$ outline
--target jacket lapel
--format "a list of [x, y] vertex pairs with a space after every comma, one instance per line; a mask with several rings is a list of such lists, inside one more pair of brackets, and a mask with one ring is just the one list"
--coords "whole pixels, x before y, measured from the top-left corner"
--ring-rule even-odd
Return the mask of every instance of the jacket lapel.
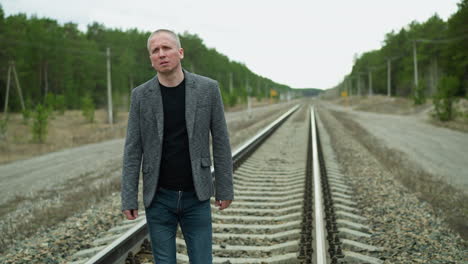
[[185, 96], [185, 109], [186, 127], [188, 134], [188, 138], [192, 138], [194, 128], [196, 108], [197, 106], [197, 97], [195, 81], [192, 74], [184, 70], [185, 83], [186, 87]]
[[164, 129], [164, 121], [163, 106], [161, 93], [159, 85], [158, 77], [154, 77], [151, 84], [147, 94], [145, 94], [149, 97], [147, 98], [149, 102], [151, 107], [152, 117], [156, 119], [158, 134], [160, 142], [162, 142]]

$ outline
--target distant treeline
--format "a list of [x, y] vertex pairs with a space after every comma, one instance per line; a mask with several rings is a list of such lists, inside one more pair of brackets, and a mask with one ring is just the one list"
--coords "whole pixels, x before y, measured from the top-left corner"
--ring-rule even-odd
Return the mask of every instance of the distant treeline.
[[412, 22], [398, 32], [393, 31], [386, 34], [383, 46], [378, 50], [366, 52], [355, 59], [352, 71], [337, 87], [342, 91], [346, 90], [354, 95], [358, 94], [359, 87], [362, 95], [368, 94], [371, 82], [373, 94], [387, 94], [388, 69], [390, 65], [391, 95], [404, 96], [414, 95], [415, 85], [415, 78], [414, 53], [417, 57], [418, 87], [428, 96], [433, 96], [437, 91], [437, 87], [440, 79], [445, 76], [450, 76], [458, 79], [456, 91], [456, 96], [468, 96], [468, 0], [462, 0], [458, 5], [458, 10], [445, 22], [435, 14], [424, 23]]
[[299, 91], [303, 94], [301, 95], [305, 97], [318, 96], [321, 92], [322, 94], [323, 90], [315, 88], [306, 88], [298, 90]]
[[[153, 77], [155, 72], [150, 64], [146, 43], [150, 32], [144, 32], [133, 29], [123, 31], [119, 29], [110, 29], [96, 22], [88, 26], [87, 32], [81, 32], [75, 23], [58, 24], [56, 20], [46, 18], [28, 17], [24, 14], [18, 14], [5, 17], [2, 7], [0, 5], [0, 110], [4, 108], [9, 62], [14, 62], [20, 85], [28, 106], [44, 102], [46, 92], [64, 96], [66, 108], [76, 109], [81, 107], [81, 98], [88, 95], [98, 107], [107, 105], [107, 85], [106, 50], [109, 46], [111, 53], [111, 64], [113, 100], [117, 106], [127, 106], [129, 90]], [[184, 69], [213, 78], [219, 81], [225, 105], [233, 105], [246, 100], [248, 94], [259, 99], [270, 97], [270, 89], [274, 89], [279, 96], [291, 90], [288, 86], [276, 83], [252, 72], [243, 64], [231, 60], [226, 56], [206, 47], [201, 39], [196, 35], [185, 33], [179, 37], [186, 54], [182, 62]], [[12, 74], [9, 106], [10, 111], [21, 111], [21, 106]]]

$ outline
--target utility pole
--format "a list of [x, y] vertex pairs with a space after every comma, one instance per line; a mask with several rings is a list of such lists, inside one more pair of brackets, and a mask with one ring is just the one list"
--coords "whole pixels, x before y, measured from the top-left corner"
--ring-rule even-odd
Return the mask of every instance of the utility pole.
[[46, 60], [45, 67], [44, 75], [45, 87], [44, 100], [46, 100], [48, 92], [48, 63]]
[[131, 75], [130, 74], [129, 79], [130, 90], [131, 92], [134, 87], [135, 87], [134, 84], [133, 76]]
[[8, 73], [7, 80], [7, 85], [4, 110], [5, 118], [8, 110], [9, 93], [11, 82], [11, 77], [12, 71], [14, 76], [17, 90], [20, 98], [20, 102], [22, 107], [23, 112], [25, 110], [25, 106], [22, 94], [22, 91], [20, 86], [19, 81], [15, 67], [15, 65], [14, 61], [9, 61]]
[[11, 73], [12, 67], [10, 62], [8, 69], [7, 80], [6, 94], [5, 98], [4, 113], [5, 119], [6, 117], [8, 108], [9, 92], [11, 80]]
[[361, 80], [360, 73], [357, 73], [358, 77], [357, 83], [358, 89], [358, 96], [361, 96]]
[[345, 77], [343, 81], [344, 91], [345, 91], [348, 96], [349, 94], [348, 90], [349, 90], [347, 81], [347, 77]]
[[344, 87], [343, 91], [346, 92], [346, 95], [350, 94], [348, 92], [348, 83], [346, 81], [346, 76], [343, 81], [343, 87]]
[[369, 96], [372, 96], [373, 95], [372, 82], [372, 72], [369, 68], [368, 72], [369, 86]]
[[390, 97], [391, 95], [391, 59], [387, 59], [387, 96]]
[[435, 66], [434, 73], [435, 77], [434, 80], [435, 78], [434, 83], [434, 92], [436, 92], [437, 88], [436, 88], [439, 81], [438, 68], [438, 61], [436, 56], [435, 61]]
[[107, 48], [107, 53], [106, 51], [107, 57], [107, 86], [108, 106], [108, 120], [112, 127], [113, 124], [113, 117], [112, 100], [112, 96], [111, 75], [111, 71], [110, 52], [110, 48]]
[[16, 67], [14, 61], [11, 61], [10, 63], [13, 70], [14, 78], [15, 76], [15, 81], [18, 92], [19, 95], [22, 108], [23, 112], [25, 110], [25, 106], [22, 94], [22, 92], [19, 81], [16, 70]]
[[417, 59], [416, 42], [416, 40], [413, 40], [413, 50], [414, 66], [414, 80], [415, 88], [418, 87], [418, 74]]
[[251, 100], [250, 96], [251, 90], [249, 85], [248, 78], [246, 80], [247, 99], [247, 107], [249, 118], [251, 117]]
[[431, 64], [431, 92], [430, 90], [431, 95], [435, 94], [438, 81], [438, 68], [437, 57], [436, 57], [432, 59]]
[[231, 72], [229, 76], [230, 76], [229, 83], [229, 91], [232, 96], [233, 90], [233, 73]]

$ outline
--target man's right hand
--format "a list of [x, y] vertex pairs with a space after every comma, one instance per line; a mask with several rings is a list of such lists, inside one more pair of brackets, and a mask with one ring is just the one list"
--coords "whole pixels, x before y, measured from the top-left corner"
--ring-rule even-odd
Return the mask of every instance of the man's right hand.
[[135, 220], [138, 216], [138, 210], [136, 209], [132, 209], [130, 210], [124, 210], [123, 212], [127, 219], [130, 220]]

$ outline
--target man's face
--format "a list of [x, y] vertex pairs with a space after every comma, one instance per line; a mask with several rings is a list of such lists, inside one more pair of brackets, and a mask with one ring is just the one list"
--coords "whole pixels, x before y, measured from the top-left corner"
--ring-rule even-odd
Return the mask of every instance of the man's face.
[[177, 69], [180, 65], [180, 61], [183, 57], [184, 53], [182, 48], [178, 48], [176, 41], [170, 34], [164, 32], [160, 32], [152, 37], [150, 41], [150, 58], [153, 68], [159, 73], [170, 73]]

